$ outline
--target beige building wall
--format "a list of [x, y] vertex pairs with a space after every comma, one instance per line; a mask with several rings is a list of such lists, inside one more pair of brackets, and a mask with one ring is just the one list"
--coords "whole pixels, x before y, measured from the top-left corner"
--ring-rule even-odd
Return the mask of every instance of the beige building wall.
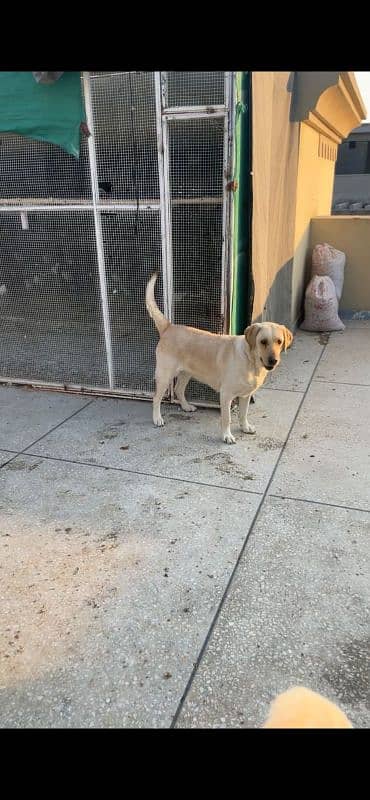
[[255, 288], [253, 321], [272, 319], [294, 327], [300, 316], [306, 283], [311, 219], [318, 216], [330, 214], [331, 208], [337, 146], [366, 115], [356, 82], [352, 73], [297, 73], [295, 101], [299, 112], [295, 117], [292, 111], [291, 72], [253, 72], [252, 77], [252, 168], [253, 172], [252, 265]]
[[290, 72], [253, 72], [252, 77], [252, 167], [253, 173], [252, 262], [255, 290], [253, 321], [273, 319], [288, 323], [286, 300], [286, 294], [291, 292], [291, 282], [294, 248], [294, 235], [298, 158], [298, 142], [299, 124], [289, 122], [291, 95], [287, 88]]
[[309, 251], [310, 256], [314, 246], [319, 243], [326, 242], [345, 252], [346, 256], [346, 263], [344, 277], [344, 284], [340, 307], [340, 311], [370, 311], [370, 216], [340, 216], [318, 217], [312, 220]]

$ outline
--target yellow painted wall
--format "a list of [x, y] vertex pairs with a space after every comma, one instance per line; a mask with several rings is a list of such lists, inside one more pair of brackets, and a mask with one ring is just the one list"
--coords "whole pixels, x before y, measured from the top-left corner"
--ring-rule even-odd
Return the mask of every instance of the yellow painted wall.
[[[291, 107], [292, 95], [288, 87], [290, 72], [252, 72], [252, 148], [253, 182], [252, 261], [255, 288], [253, 320], [273, 319], [294, 326], [300, 317], [307, 278], [311, 218], [330, 214], [331, 210], [337, 144], [367, 116], [354, 77], [351, 72], [333, 73], [300, 73], [299, 86], [302, 115], [297, 117], [304, 122], [291, 122]], [[326, 79], [330, 83], [323, 92]]]
[[293, 325], [296, 321], [300, 314], [306, 281], [306, 271], [310, 232], [310, 223], [312, 218], [321, 215], [330, 215], [331, 208], [337, 148], [335, 144], [306, 123], [301, 123], [300, 127], [296, 206], [295, 219], [294, 252], [292, 283], [292, 298], [291, 321]]
[[255, 288], [253, 320], [273, 319], [289, 323], [289, 300], [291, 289], [292, 260], [294, 253], [294, 234], [298, 157], [298, 138], [299, 124], [289, 122], [291, 95], [287, 88], [290, 72], [252, 72], [252, 164], [253, 176], [252, 265]]
[[252, 266], [254, 282], [254, 293], [253, 321], [262, 316], [267, 294], [268, 276], [267, 262], [268, 258], [268, 239], [267, 234], [269, 222], [269, 195], [271, 160], [272, 118], [273, 72], [263, 72], [259, 73], [252, 73], [252, 166], [253, 176], [252, 180], [253, 202], [252, 231]]
[[309, 248], [309, 257], [311, 257], [313, 247], [319, 243], [326, 242], [346, 253], [346, 263], [344, 275], [344, 283], [342, 297], [340, 303], [340, 310], [349, 311], [370, 311], [370, 216], [345, 216], [340, 215], [312, 219], [311, 226]]

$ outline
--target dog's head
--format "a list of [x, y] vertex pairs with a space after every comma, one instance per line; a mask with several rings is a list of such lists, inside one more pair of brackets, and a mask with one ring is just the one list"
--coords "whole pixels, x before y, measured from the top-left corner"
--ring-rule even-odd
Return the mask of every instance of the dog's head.
[[256, 323], [251, 325], [245, 329], [244, 334], [251, 351], [267, 370], [271, 371], [279, 364], [282, 351], [290, 347], [293, 340], [293, 336], [289, 329], [282, 325], [270, 322]]

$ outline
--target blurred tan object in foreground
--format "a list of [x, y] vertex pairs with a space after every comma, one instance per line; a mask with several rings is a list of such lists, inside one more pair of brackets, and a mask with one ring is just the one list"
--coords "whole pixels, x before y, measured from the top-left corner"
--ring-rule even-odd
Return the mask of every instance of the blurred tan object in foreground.
[[294, 687], [279, 695], [272, 703], [267, 720], [263, 727], [270, 728], [352, 728], [352, 725], [344, 713], [332, 702], [318, 694], [304, 687]]

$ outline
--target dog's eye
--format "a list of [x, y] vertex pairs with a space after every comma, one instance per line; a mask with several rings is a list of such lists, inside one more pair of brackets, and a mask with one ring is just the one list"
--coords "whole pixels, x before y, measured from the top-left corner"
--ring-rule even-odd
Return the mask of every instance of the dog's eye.
[[267, 340], [265, 339], [263, 340], [261, 340], [261, 344], [264, 346], [268, 345], [267, 344]]
[[282, 340], [280, 339], [278, 339], [277, 342], [278, 345], [281, 345], [282, 344]]

